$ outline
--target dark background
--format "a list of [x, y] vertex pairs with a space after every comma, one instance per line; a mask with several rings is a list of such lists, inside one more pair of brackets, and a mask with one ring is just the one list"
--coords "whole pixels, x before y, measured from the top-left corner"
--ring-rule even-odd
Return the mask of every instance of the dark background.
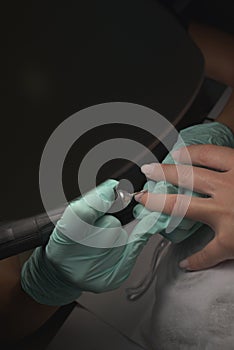
[[[122, 101], [138, 103], [154, 109], [172, 121], [183, 111], [185, 102], [197, 84], [198, 77], [191, 74], [192, 67], [196, 65], [198, 58], [193, 47], [184, 51], [185, 41], [174, 40], [169, 17], [158, 16], [154, 6], [154, 0], [118, 1], [96, 0], [76, 1], [62, 2], [42, 2], [32, 1], [3, 3], [1, 11], [2, 17], [2, 77], [1, 136], [0, 140], [1, 154], [1, 200], [0, 208], [2, 221], [16, 219], [43, 212], [38, 185], [38, 172], [41, 155], [46, 142], [52, 132], [62, 121], [81, 109], [99, 103], [115, 101]], [[181, 32], [185, 31], [191, 18], [216, 26], [234, 34], [234, 4], [233, 0], [215, 1], [165, 0], [160, 2], [181, 21]], [[117, 137], [132, 138], [146, 145], [154, 141], [151, 136], [133, 128], [120, 126], [109, 126], [93, 130], [73, 146], [67, 157], [64, 168], [64, 187], [69, 200], [79, 195], [76, 176], [79, 163], [88, 150], [106, 138]], [[127, 163], [123, 161], [106, 164], [100, 172], [98, 182], [103, 180]], [[195, 113], [184, 116], [185, 125], [200, 121], [195, 102]], [[137, 183], [139, 187], [144, 180], [138, 171]]]
[[[8, 2], [3, 8], [2, 13], [4, 26], [3, 53], [4, 62], [3, 67], [4, 84], [3, 88], [1, 140], [1, 212], [2, 220], [10, 220], [34, 215], [43, 211], [38, 185], [38, 172], [41, 154], [49, 136], [62, 121], [81, 109], [100, 103], [113, 101], [132, 102], [153, 108], [172, 121], [182, 112], [193, 94], [201, 77], [201, 70], [196, 74], [191, 74], [193, 66], [201, 66], [201, 58], [187, 36], [183, 26], [173, 27], [173, 18], [170, 14], [162, 16], [157, 12], [163, 11], [151, 0], [99, 0], [59, 2]], [[77, 185], [77, 166], [88, 150], [105, 138], [118, 137], [133, 138], [147, 145], [153, 141], [151, 136], [127, 127], [109, 126], [93, 130], [71, 149], [64, 166], [64, 186], [69, 200], [80, 194]], [[100, 173], [99, 182], [110, 176], [112, 172], [126, 164], [122, 161], [114, 164], [107, 164]], [[143, 184], [140, 180], [138, 186]]]

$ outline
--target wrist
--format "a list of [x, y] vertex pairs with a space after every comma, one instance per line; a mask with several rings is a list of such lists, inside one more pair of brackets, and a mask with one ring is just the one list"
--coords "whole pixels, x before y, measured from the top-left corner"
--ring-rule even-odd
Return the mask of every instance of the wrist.
[[37, 302], [41, 304], [53, 306], [59, 306], [68, 304], [72, 302], [76, 299], [81, 295], [81, 291], [77, 288], [72, 285], [70, 281], [66, 280], [62, 273], [57, 269], [53, 265], [48, 258], [45, 249], [42, 247], [38, 247], [34, 252], [27, 262], [26, 261], [22, 269], [21, 276], [21, 285], [23, 290], [32, 298]]

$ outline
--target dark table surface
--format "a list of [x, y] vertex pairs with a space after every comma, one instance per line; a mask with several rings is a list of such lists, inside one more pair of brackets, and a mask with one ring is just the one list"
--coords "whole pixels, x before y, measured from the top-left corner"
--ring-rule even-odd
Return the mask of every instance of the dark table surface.
[[[84, 2], [75, 1], [59, 4], [33, 2], [27, 6], [18, 2], [12, 13], [11, 5], [5, 5], [4, 14], [7, 25], [7, 43], [5, 72], [7, 77], [2, 107], [1, 160], [1, 209], [2, 221], [26, 217], [42, 212], [43, 208], [40, 196], [38, 182], [38, 172], [41, 155], [47, 140], [55, 128], [72, 114], [84, 108], [100, 103], [118, 101], [140, 104], [155, 109], [176, 126], [192, 102], [200, 86], [203, 76], [203, 57], [176, 18], [155, 1], [149, 0], [120, 0], [116, 1], [102, 0], [88, 0]], [[68, 198], [74, 197], [80, 192], [77, 188], [77, 164], [89, 150], [104, 139], [115, 137], [128, 137], [133, 131], [126, 127], [108, 126], [83, 138], [67, 157], [64, 175], [64, 181]], [[113, 170], [114, 166], [105, 170], [104, 177], [108, 178]], [[144, 144], [145, 136], [138, 135], [138, 140]]]

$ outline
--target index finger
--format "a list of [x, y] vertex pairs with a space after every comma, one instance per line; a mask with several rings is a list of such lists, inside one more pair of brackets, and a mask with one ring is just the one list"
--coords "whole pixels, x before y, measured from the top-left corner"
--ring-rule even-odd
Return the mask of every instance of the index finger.
[[169, 215], [182, 217], [186, 217], [196, 221], [200, 221], [209, 225], [213, 216], [213, 200], [210, 198], [205, 198], [190, 196], [179, 194], [162, 194], [150, 193], [148, 192], [141, 195], [136, 195], [135, 199], [142, 204], [151, 211], [161, 212]]
[[202, 145], [191, 145], [186, 147], [182, 147], [172, 153], [174, 159], [181, 163], [187, 163], [191, 164], [198, 165], [203, 166], [217, 170], [222, 171], [228, 171], [233, 168], [234, 158], [234, 150], [229, 147], [213, 145], [204, 144]]

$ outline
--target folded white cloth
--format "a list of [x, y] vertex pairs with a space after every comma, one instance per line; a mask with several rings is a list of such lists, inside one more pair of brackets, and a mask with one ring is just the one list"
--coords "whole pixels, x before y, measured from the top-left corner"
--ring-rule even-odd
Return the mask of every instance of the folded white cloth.
[[146, 349], [156, 350], [169, 350], [174, 349], [185, 350], [189, 349], [204, 350], [218, 350], [222, 349], [229, 350], [234, 349], [234, 261], [227, 261], [211, 269], [195, 272], [185, 272], [179, 269], [178, 262], [200, 249], [213, 237], [213, 233], [211, 229], [204, 225], [199, 231], [185, 241], [175, 245], [171, 245], [167, 254], [160, 264], [157, 276], [158, 280], [156, 287], [154, 300], [149, 300], [149, 306], [140, 328], [141, 338], [141, 343], [145, 344]]

